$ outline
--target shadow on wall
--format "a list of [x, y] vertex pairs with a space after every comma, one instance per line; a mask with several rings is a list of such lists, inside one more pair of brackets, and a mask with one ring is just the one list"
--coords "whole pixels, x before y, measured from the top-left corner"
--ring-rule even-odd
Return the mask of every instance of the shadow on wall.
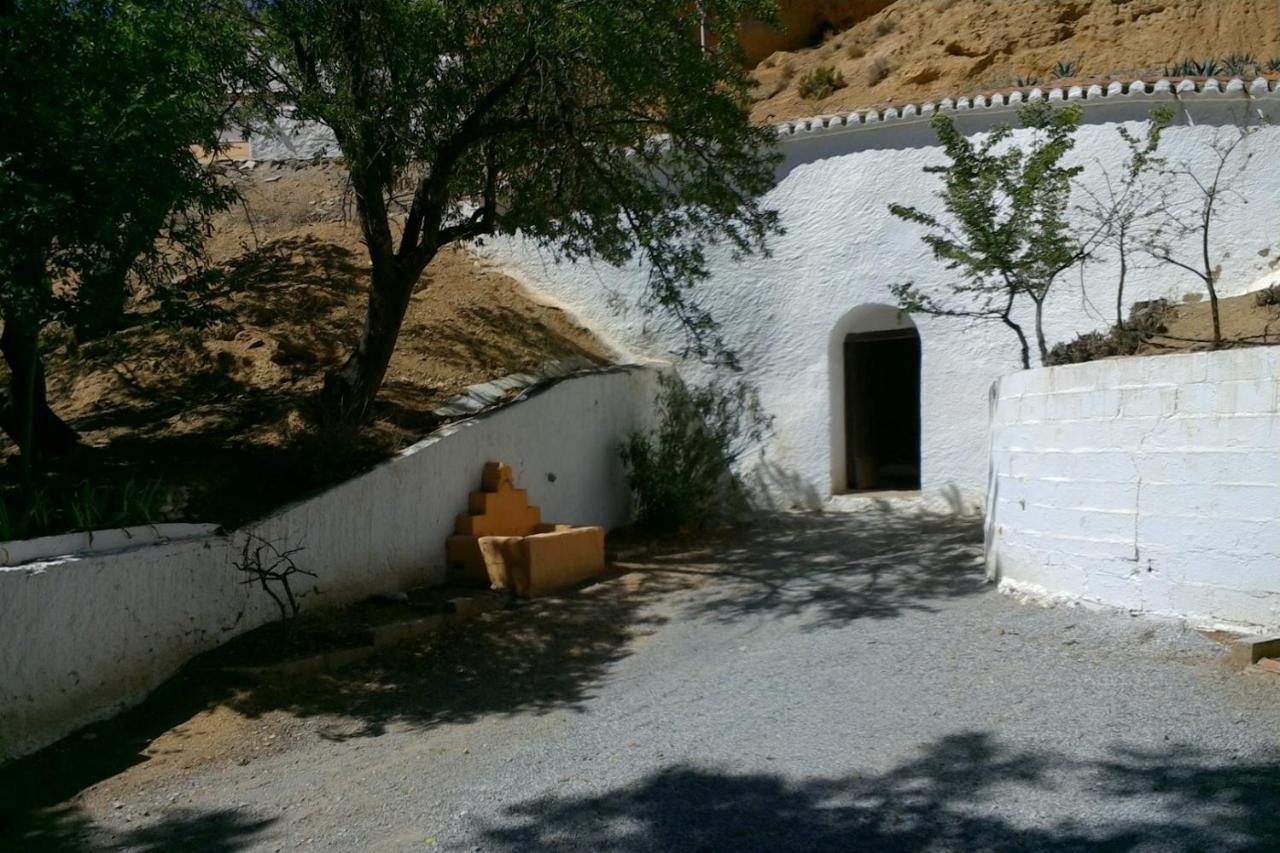
[[[1193, 751], [1117, 752], [1112, 759], [1082, 764], [1045, 751], [1010, 749], [983, 732], [948, 736], [924, 747], [917, 759], [879, 773], [796, 783], [774, 774], [737, 774], [673, 764], [632, 785], [591, 796], [541, 798], [513, 807], [502, 822], [487, 829], [485, 849], [520, 851], [559, 850], [571, 841], [573, 849], [622, 851], [675, 850], [850, 850], [919, 852], [941, 850], [1026, 851], [1162, 851], [1166, 853], [1273, 850], [1280, 833], [1280, 763], [1223, 765]], [[1078, 784], [1101, 802], [1094, 820], [1032, 824], [1007, 820], [997, 809], [1010, 783], [1043, 791], [1049, 799]], [[1126, 810], [1126, 802], [1141, 797], [1144, 809]]]
[[752, 505], [761, 511], [772, 512], [799, 509], [813, 511], [820, 510], [823, 505], [823, 497], [812, 483], [793, 470], [762, 458], [742, 479], [751, 499]]

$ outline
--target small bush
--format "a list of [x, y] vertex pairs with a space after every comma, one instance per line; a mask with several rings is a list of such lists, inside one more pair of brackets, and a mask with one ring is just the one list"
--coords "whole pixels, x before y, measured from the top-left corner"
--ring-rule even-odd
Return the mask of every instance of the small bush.
[[891, 71], [891, 67], [888, 62], [882, 57], [875, 57], [868, 62], [867, 71], [867, 79], [868, 85], [873, 87], [884, 80], [888, 76]]
[[1280, 306], [1280, 284], [1276, 284], [1268, 287], [1257, 292], [1255, 298], [1255, 302], [1258, 307], [1276, 307]]
[[730, 385], [685, 386], [676, 376], [663, 376], [658, 404], [658, 425], [650, 432], [630, 434], [620, 450], [634, 499], [638, 526], [654, 532], [669, 532], [728, 518], [745, 507], [745, 495], [732, 467], [737, 460], [766, 436], [772, 426], [751, 386], [741, 382]]
[[1280, 73], [1280, 57], [1273, 57], [1266, 63], [1266, 68], [1268, 72], [1276, 73]]
[[893, 20], [885, 18], [877, 22], [873, 31], [876, 37], [883, 37], [893, 32], [896, 28], [896, 24]]
[[1167, 331], [1166, 322], [1171, 309], [1167, 301], [1162, 299], [1136, 303], [1131, 309], [1129, 318], [1123, 328], [1116, 326], [1105, 332], [1092, 332], [1081, 335], [1072, 341], [1056, 344], [1050, 351], [1045, 363], [1049, 366], [1079, 363], [1110, 357], [1135, 355], [1154, 335]]
[[821, 65], [801, 77], [798, 83], [798, 90], [801, 97], [807, 100], [820, 100], [830, 96], [833, 92], [846, 86], [846, 81], [841, 73], [826, 65]]
[[1251, 53], [1242, 54], [1232, 53], [1224, 57], [1221, 64], [1224, 71], [1227, 75], [1241, 77], [1252, 76], [1257, 70], [1257, 61]]
[[1080, 70], [1078, 63], [1073, 61], [1058, 61], [1051, 71], [1051, 77], [1055, 79], [1067, 79], [1079, 76]]
[[858, 59], [863, 58], [866, 54], [865, 48], [858, 44], [851, 44], [846, 48], [845, 53], [849, 59]]
[[25, 493], [19, 490], [0, 495], [0, 541], [19, 540], [72, 531], [84, 531], [152, 524], [163, 520], [171, 508], [173, 493], [159, 481], [132, 478], [118, 485], [99, 484], [85, 480], [69, 485], [33, 489]]

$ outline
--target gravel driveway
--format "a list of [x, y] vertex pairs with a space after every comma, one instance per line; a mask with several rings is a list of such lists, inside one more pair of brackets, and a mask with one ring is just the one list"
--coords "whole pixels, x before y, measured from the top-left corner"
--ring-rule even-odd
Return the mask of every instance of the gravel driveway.
[[227, 695], [216, 707], [156, 726], [144, 752], [45, 816], [46, 833], [11, 840], [16, 849], [264, 851], [541, 850], [1280, 851], [1280, 678], [1228, 672], [1222, 647], [1181, 626], [1121, 615], [1025, 605], [994, 593], [982, 580], [980, 531], [971, 525], [872, 514], [773, 516], [754, 531], [682, 551], [622, 553], [630, 573], [576, 594], [496, 614], [481, 625], [303, 685]]

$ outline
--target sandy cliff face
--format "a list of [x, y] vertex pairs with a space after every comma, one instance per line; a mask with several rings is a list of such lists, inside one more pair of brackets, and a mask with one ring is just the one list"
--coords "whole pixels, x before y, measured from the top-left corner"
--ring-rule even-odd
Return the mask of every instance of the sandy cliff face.
[[[1262, 65], [1280, 54], [1280, 0], [894, 0], [793, 0], [782, 3], [781, 16], [791, 29], [781, 36], [758, 24], [745, 25], [742, 38], [750, 56], [758, 59], [755, 120], [774, 121], [883, 104], [913, 102], [1011, 87], [1021, 79], [1053, 84], [1055, 63], [1074, 63], [1073, 80], [1159, 74], [1166, 65], [1189, 58], [1200, 59], [1250, 53]], [[820, 99], [801, 99], [797, 86], [804, 74], [823, 64], [841, 73], [847, 85]]]

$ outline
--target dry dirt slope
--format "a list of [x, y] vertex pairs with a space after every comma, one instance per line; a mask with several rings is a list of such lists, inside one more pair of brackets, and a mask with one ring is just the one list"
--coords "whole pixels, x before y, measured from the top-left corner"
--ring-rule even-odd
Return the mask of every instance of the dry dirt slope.
[[[343, 360], [363, 327], [369, 261], [345, 193], [345, 172], [333, 163], [303, 167], [287, 165], [229, 168], [227, 175], [243, 192], [244, 204], [216, 217], [208, 249], [222, 273], [200, 313], [213, 321], [200, 328], [178, 328], [158, 321], [153, 299], [133, 304], [127, 326], [104, 339], [74, 348], [69, 339], [49, 341], [49, 379], [52, 404], [81, 433], [86, 448], [50, 473], [49, 491], [61, 494], [81, 483], [107, 486], [131, 480], [158, 481], [174, 492], [171, 518], [236, 523], [347, 476], [420, 438], [440, 422], [432, 410], [470, 384], [540, 368], [561, 358], [608, 362], [610, 351], [558, 309], [541, 303], [512, 279], [486, 267], [463, 249], [445, 251], [430, 264], [410, 305], [371, 425], [356, 431], [326, 429], [316, 422], [313, 402], [326, 370]], [[0, 457], [13, 457], [13, 448], [0, 440]]]
[[[755, 72], [758, 82], [754, 119], [768, 122], [889, 103], [913, 102], [1011, 87], [1022, 77], [1048, 82], [1056, 62], [1075, 62], [1080, 78], [1160, 74], [1166, 65], [1189, 58], [1200, 59], [1250, 53], [1263, 64], [1280, 54], [1280, 0], [895, 0], [783, 0], [783, 17], [793, 26], [785, 36], [770, 35], [753, 26], [744, 31], [744, 43], [761, 61]], [[805, 100], [798, 95], [798, 79], [820, 64], [839, 70], [848, 85], [823, 100]]]

